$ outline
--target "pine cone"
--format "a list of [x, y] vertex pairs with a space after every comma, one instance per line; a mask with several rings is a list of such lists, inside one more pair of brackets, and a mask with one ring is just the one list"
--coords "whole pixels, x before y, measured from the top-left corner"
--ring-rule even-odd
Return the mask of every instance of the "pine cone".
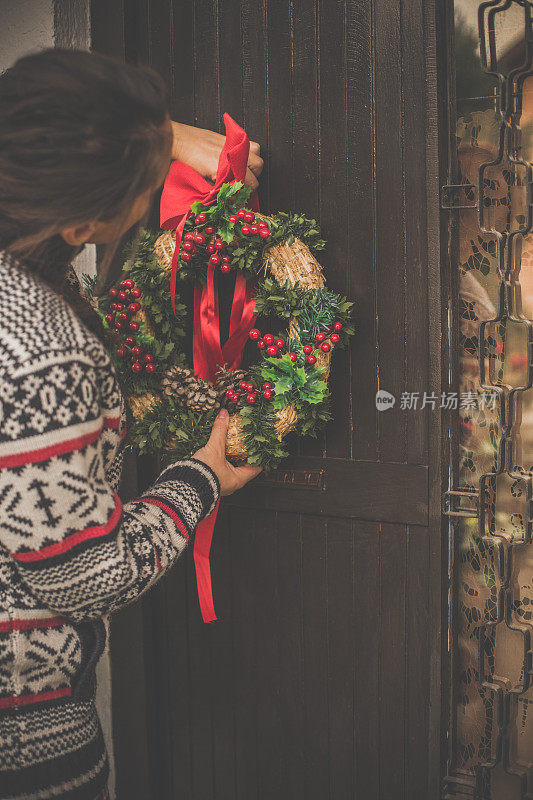
[[211, 383], [198, 377], [189, 369], [176, 366], [167, 370], [162, 378], [161, 391], [164, 397], [170, 398], [176, 401], [181, 405], [195, 411], [207, 411], [220, 406], [220, 402], [217, 398], [217, 391]]
[[246, 379], [246, 371], [239, 369], [229, 370], [224, 366], [218, 368], [216, 375], [216, 382], [217, 398], [222, 407], [230, 407], [234, 408], [234, 404], [231, 404], [226, 396], [228, 390], [238, 391], [240, 382]]

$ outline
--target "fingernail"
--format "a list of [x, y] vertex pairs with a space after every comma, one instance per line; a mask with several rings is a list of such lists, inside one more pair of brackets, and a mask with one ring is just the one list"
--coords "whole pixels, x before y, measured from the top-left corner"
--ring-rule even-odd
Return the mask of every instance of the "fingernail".
[[219, 418], [224, 419], [229, 416], [229, 412], [226, 409], [222, 409], [219, 413]]

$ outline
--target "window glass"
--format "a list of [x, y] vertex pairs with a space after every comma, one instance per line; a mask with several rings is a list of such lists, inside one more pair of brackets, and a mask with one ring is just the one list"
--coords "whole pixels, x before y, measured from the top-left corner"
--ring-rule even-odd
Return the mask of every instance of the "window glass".
[[[533, 694], [530, 683], [533, 600], [533, 545], [531, 541], [533, 446], [533, 390], [531, 384], [533, 341], [533, 244], [529, 190], [533, 152], [533, 81], [526, 73], [532, 55], [530, 2], [506, 0], [480, 3], [469, 0], [456, 0], [454, 38], [456, 78], [456, 182], [465, 186], [466, 207], [456, 211], [456, 247], [459, 290], [457, 319], [459, 415], [459, 441], [452, 469], [452, 489], [470, 492], [478, 501], [479, 515], [452, 518], [451, 607], [452, 697], [449, 768], [446, 783], [449, 797], [470, 796], [493, 800], [522, 800], [533, 792]], [[458, 794], [460, 786], [473, 793]]]

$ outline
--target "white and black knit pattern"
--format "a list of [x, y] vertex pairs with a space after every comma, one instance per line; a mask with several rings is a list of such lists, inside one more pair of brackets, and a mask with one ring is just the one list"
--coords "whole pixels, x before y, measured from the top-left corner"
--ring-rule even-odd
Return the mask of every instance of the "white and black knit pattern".
[[143, 496], [123, 506], [116, 492], [120, 474], [125, 426], [124, 403], [115, 372], [104, 348], [56, 293], [22, 267], [12, 266], [0, 257], [0, 462], [0, 798], [94, 800], [106, 784], [108, 766], [101, 733], [94, 706], [94, 668], [105, 644], [103, 616], [138, 598], [170, 567], [183, 551], [198, 522], [215, 507], [220, 492], [215, 474], [200, 461], [180, 461], [167, 468]]

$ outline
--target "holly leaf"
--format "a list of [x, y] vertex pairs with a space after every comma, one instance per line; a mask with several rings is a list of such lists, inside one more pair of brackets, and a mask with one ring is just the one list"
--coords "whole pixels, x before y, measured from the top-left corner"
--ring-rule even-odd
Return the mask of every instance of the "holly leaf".
[[299, 389], [300, 398], [304, 401], [313, 404], [322, 402], [324, 399], [326, 394], [327, 386], [326, 382], [321, 380], [312, 379]]
[[308, 381], [307, 373], [303, 367], [299, 367], [294, 370], [294, 382], [295, 386], [299, 389], [305, 386]]
[[276, 393], [272, 401], [272, 404], [275, 410], [281, 410], [286, 407], [289, 403], [290, 399], [290, 391], [285, 393], [279, 393], [281, 394]]
[[276, 362], [273, 358], [266, 358], [261, 371], [261, 375], [265, 381], [272, 381], [277, 380], [280, 375]]
[[225, 196], [228, 198], [238, 194], [244, 185], [241, 181], [236, 181], [229, 184], [225, 184], [228, 188], [227, 192]]
[[252, 191], [251, 187], [245, 186], [241, 184], [239, 191], [234, 195], [233, 200], [233, 205], [240, 208], [246, 206]]
[[284, 373], [292, 375], [295, 371], [295, 367], [288, 353], [287, 353], [277, 358], [270, 358], [266, 360], [270, 361], [274, 365], [276, 369]]
[[274, 380], [273, 388], [276, 396], [289, 392], [293, 387], [293, 383], [292, 379], [288, 376], [281, 376]]
[[225, 200], [228, 196], [231, 189], [231, 183], [224, 183], [220, 188], [217, 194], [217, 204]]
[[217, 203], [222, 202], [227, 200], [231, 197], [238, 193], [243, 186], [243, 183], [236, 181], [237, 182], [226, 183], [221, 186], [218, 192], [217, 197]]
[[235, 237], [234, 229], [234, 225], [226, 219], [221, 219], [218, 224], [218, 231], [220, 238], [228, 244], [232, 242]]

